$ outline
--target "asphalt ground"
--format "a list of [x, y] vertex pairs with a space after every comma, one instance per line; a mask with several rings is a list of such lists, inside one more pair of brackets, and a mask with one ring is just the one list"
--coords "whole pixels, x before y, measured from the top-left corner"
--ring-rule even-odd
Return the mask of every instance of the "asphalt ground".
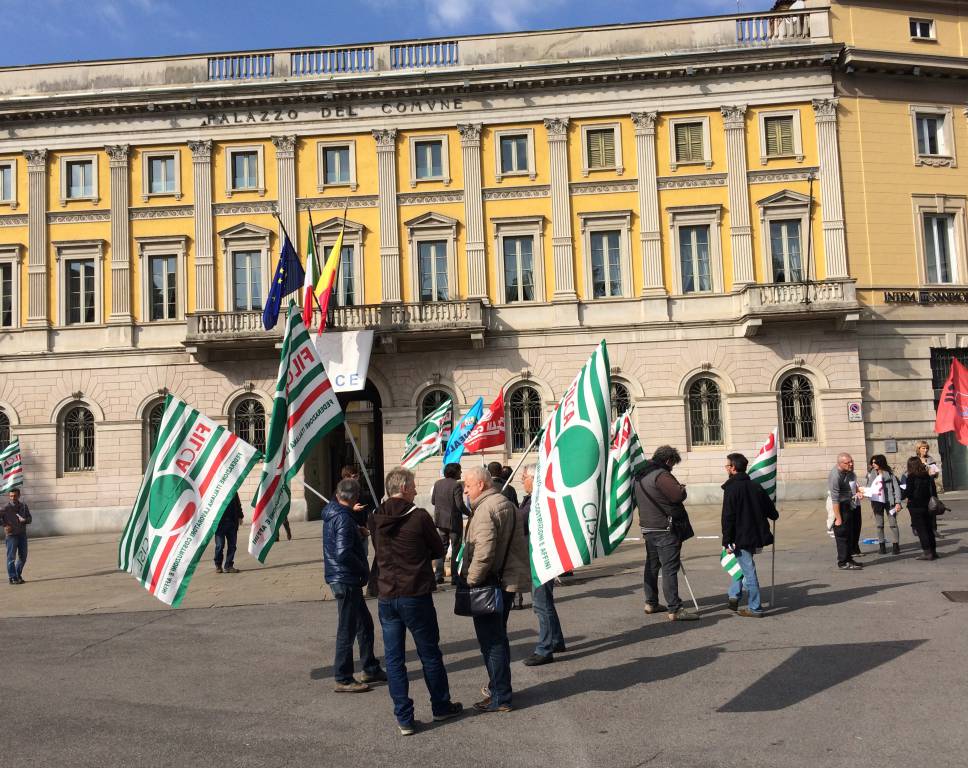
[[[618, 766], [949, 766], [968, 765], [968, 603], [951, 603], [941, 591], [968, 589], [968, 502], [945, 499], [954, 509], [943, 522], [938, 562], [917, 562], [918, 549], [903, 512], [901, 556], [866, 555], [864, 571], [839, 572], [820, 506], [804, 504], [780, 518], [776, 604], [764, 619], [743, 619], [725, 606], [727, 578], [717, 563], [718, 541], [700, 538], [685, 544], [685, 568], [702, 610], [700, 622], [678, 623], [642, 614], [641, 541], [629, 541], [599, 567], [578, 572], [555, 592], [569, 650], [552, 664], [528, 669], [520, 663], [533, 649], [537, 621], [530, 610], [512, 612], [509, 624], [515, 711], [504, 714], [467, 713], [459, 719], [435, 725], [412, 645], [408, 654], [412, 694], [423, 729], [411, 738], [398, 735], [385, 685], [363, 694], [336, 694], [331, 690], [336, 608], [320, 586], [318, 524], [297, 524], [294, 542], [282, 542], [276, 570], [260, 569], [240, 557], [243, 574], [217, 576], [200, 567], [187, 608], [169, 610], [144, 594], [130, 576], [114, 572], [112, 536], [33, 540], [24, 587], [0, 586], [0, 640], [2, 644], [0, 764], [6, 766]], [[470, 620], [452, 615], [453, 593], [446, 589], [435, 597], [452, 697], [470, 709], [486, 677]], [[716, 535], [715, 509], [693, 514], [698, 536]], [[769, 585], [770, 551], [757, 557], [761, 581]]]

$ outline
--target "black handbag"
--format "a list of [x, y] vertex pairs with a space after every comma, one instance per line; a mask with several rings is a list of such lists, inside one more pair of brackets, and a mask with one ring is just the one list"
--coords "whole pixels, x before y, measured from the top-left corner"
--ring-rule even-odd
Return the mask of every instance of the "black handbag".
[[504, 610], [504, 598], [501, 584], [504, 570], [516, 527], [516, 513], [512, 518], [512, 529], [504, 555], [500, 571], [497, 575], [491, 574], [485, 584], [474, 586], [470, 586], [461, 578], [455, 592], [455, 600], [454, 611], [457, 616], [482, 616], [496, 614], [501, 615]]
[[940, 499], [935, 496], [930, 496], [928, 504], [928, 512], [937, 516], [943, 515], [948, 509]]

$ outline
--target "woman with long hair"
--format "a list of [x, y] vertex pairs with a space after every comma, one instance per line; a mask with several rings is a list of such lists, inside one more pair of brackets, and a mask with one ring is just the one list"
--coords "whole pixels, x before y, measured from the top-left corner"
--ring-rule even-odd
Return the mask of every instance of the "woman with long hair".
[[934, 478], [929, 475], [927, 467], [918, 456], [912, 456], [907, 463], [907, 476], [904, 494], [908, 501], [908, 507], [913, 527], [920, 541], [923, 554], [917, 560], [938, 560], [932, 520], [934, 516], [929, 510], [930, 498], [938, 496]]
[[[938, 462], [929, 454], [930, 447], [926, 440], [918, 440], [915, 445], [916, 451], [916, 455], [927, 469], [929, 476], [936, 480], [936, 484], [940, 479], [940, 470]], [[938, 524], [937, 515], [932, 515], [932, 526], [935, 537], [938, 537]]]
[[870, 457], [870, 470], [868, 474], [868, 487], [872, 487], [879, 477], [882, 485], [878, 498], [870, 497], [877, 531], [880, 554], [886, 554], [886, 541], [884, 533], [885, 519], [886, 514], [892, 537], [892, 554], [900, 554], [900, 544], [899, 529], [896, 515], [901, 509], [901, 491], [898, 481], [889, 465], [885, 456], [880, 454]]

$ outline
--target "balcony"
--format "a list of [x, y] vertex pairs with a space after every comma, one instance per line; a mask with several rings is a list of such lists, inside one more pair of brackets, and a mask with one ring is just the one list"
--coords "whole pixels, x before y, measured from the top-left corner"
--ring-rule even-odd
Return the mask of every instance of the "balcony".
[[776, 321], [803, 319], [808, 315], [815, 318], [833, 317], [841, 327], [857, 322], [859, 309], [854, 280], [847, 278], [795, 283], [779, 283], [748, 285], [740, 295], [743, 316], [748, 318], [746, 335], [751, 336], [765, 320]]

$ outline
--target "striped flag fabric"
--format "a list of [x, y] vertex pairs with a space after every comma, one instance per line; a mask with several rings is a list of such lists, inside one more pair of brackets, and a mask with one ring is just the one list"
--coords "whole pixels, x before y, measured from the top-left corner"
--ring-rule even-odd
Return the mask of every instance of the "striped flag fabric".
[[742, 570], [740, 565], [734, 554], [729, 552], [724, 547], [721, 552], [720, 563], [723, 568], [733, 581], [740, 581], [743, 577]]
[[406, 437], [404, 453], [400, 463], [404, 468], [412, 469], [428, 458], [436, 454], [449, 438], [452, 426], [452, 400], [448, 398], [414, 428]]
[[460, 574], [462, 570], [464, 562], [465, 546], [463, 540], [457, 553], [452, 556], [452, 567], [451, 565], [452, 576], [455, 574]]
[[23, 485], [23, 472], [21, 451], [18, 438], [16, 438], [0, 451], [0, 493], [5, 493]]
[[343, 225], [335, 242], [331, 249], [315, 286], [315, 295], [320, 307], [321, 317], [317, 333], [322, 335], [326, 325], [328, 308], [337, 276], [342, 252], [342, 245], [345, 227], [345, 211], [344, 209]]
[[274, 542], [278, 529], [287, 516], [290, 508], [292, 479], [303, 465], [311, 449], [327, 434], [344, 421], [344, 415], [320, 358], [294, 302], [290, 302], [270, 423], [267, 438], [266, 455], [258, 489], [253, 500], [253, 512], [248, 551], [263, 564]]
[[539, 586], [561, 574], [587, 564], [601, 553], [598, 548], [598, 527], [608, 494], [606, 483], [610, 438], [610, 371], [606, 344], [603, 340], [580, 370], [548, 420], [538, 444], [538, 457], [530, 520], [530, 544], [533, 584]]
[[774, 504], [777, 499], [778, 434], [777, 429], [773, 429], [751, 463], [748, 468], [748, 475], [752, 480], [760, 485], [767, 492]]
[[624, 539], [631, 525], [634, 511], [633, 480], [635, 473], [645, 461], [644, 453], [633, 425], [630, 412], [626, 412], [616, 420], [612, 427], [605, 487], [608, 493], [608, 503], [603, 507], [598, 529], [601, 546], [605, 555], [611, 554]]
[[182, 601], [200, 557], [214, 533], [224, 511], [244, 479], [259, 459], [258, 451], [225, 428], [218, 425], [170, 393], [166, 399], [157, 443], [148, 464], [144, 479], [119, 544], [118, 568], [133, 575], [151, 594], [172, 607], [178, 607]]
[[315, 292], [315, 288], [320, 276], [320, 271], [316, 253], [315, 234], [313, 230], [311, 214], [310, 212], [310, 227], [308, 236], [306, 262], [304, 273], [302, 318], [307, 330], [312, 324], [314, 308], [318, 306], [318, 302]]

